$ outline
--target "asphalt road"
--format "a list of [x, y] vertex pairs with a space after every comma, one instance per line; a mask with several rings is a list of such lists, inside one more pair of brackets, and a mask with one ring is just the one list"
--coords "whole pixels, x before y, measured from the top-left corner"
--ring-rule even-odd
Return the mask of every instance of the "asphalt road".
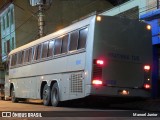
[[[45, 106], [42, 103], [42, 101], [36, 100], [30, 100], [26, 102], [14, 103], [13, 103], [10, 101], [6, 101], [0, 100], [0, 120], [20, 120], [18, 119], [27, 120], [64, 120], [112, 120], [144, 120], [151, 120], [149, 119], [155, 120], [159, 120], [160, 118], [155, 116], [158, 114], [158, 116], [160, 116], [160, 113], [152, 112], [136, 109], [129, 109], [125, 107], [115, 107], [116, 105], [113, 105], [114, 107], [110, 106], [106, 107], [108, 106], [103, 105], [97, 106], [99, 105], [94, 104], [91, 106], [85, 106], [80, 103], [76, 104], [69, 105], [65, 105], [61, 107]], [[141, 117], [132, 115], [135, 113], [138, 115], [141, 115]], [[13, 117], [5, 117], [10, 114]], [[149, 117], [146, 115], [150, 114], [153, 115]], [[3, 115], [4, 117], [2, 117], [2, 113]]]

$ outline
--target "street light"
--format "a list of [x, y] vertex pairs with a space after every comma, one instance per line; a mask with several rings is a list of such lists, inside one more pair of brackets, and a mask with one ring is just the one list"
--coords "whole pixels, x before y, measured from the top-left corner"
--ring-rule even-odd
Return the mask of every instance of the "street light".
[[33, 6], [38, 6], [39, 11], [38, 12], [38, 21], [39, 33], [39, 37], [43, 37], [44, 35], [44, 27], [45, 23], [44, 18], [44, 6], [50, 5], [52, 2], [52, 0], [30, 0], [30, 5]]

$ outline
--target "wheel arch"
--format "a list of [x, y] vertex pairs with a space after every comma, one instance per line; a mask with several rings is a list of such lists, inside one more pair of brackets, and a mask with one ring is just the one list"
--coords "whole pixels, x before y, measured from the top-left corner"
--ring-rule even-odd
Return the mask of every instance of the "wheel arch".
[[56, 83], [57, 83], [59, 87], [59, 84], [57, 80], [52, 80], [50, 84], [50, 88], [52, 88], [52, 86]]

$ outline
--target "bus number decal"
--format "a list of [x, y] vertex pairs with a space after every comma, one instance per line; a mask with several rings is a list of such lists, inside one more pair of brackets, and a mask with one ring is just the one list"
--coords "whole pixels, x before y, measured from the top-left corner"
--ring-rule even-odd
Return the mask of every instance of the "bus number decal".
[[80, 65], [81, 64], [81, 60], [76, 60], [76, 65]]

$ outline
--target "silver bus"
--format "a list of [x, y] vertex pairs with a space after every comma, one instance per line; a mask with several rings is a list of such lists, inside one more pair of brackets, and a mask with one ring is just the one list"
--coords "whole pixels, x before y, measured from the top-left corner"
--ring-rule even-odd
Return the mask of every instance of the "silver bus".
[[11, 97], [12, 102], [18, 102], [19, 100], [28, 98], [35, 99], [42, 99], [44, 105], [58, 106], [63, 101], [84, 98], [88, 96], [119, 97], [138, 97], [145, 98], [150, 97], [151, 83], [152, 54], [151, 33], [150, 26], [143, 22], [136, 20], [131, 20], [123, 18], [94, 15], [81, 20], [65, 28], [46, 36], [20, 47], [15, 49], [9, 53], [9, 75], [8, 80], [9, 82], [6, 97]]

